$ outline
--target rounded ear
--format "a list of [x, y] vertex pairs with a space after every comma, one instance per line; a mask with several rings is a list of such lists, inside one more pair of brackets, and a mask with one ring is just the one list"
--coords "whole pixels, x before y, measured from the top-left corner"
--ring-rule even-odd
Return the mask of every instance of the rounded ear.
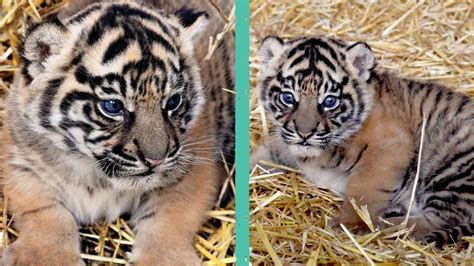
[[274, 36], [267, 36], [262, 42], [259, 52], [261, 62], [263, 66], [267, 66], [271, 59], [275, 57], [277, 55], [283, 52], [283, 48], [284, 42], [281, 38]]
[[373, 54], [370, 48], [370, 46], [365, 43], [361, 42], [357, 42], [346, 49], [346, 61], [350, 71], [357, 76], [365, 81], [369, 80], [372, 69], [375, 67], [375, 59]]
[[23, 67], [27, 67], [26, 72], [33, 78], [44, 71], [47, 59], [54, 55], [58, 54], [63, 46], [67, 36], [67, 29], [56, 17], [50, 21], [42, 23], [29, 25], [26, 34], [20, 49], [21, 59], [22, 57]]
[[207, 28], [208, 20], [209, 20], [209, 16], [206, 12], [198, 11], [191, 9], [187, 8], [183, 8], [174, 13], [179, 20], [184, 29], [181, 31], [180, 35], [192, 40]]

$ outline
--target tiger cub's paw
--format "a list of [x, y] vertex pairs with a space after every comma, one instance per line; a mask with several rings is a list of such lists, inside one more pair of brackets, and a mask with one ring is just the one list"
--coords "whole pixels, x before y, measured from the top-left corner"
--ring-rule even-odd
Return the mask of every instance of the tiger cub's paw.
[[339, 215], [334, 217], [333, 219], [329, 221], [328, 226], [335, 229], [342, 229], [340, 225], [343, 224], [347, 228], [356, 233], [361, 234], [365, 233], [368, 229], [366, 225], [355, 211], [351, 204], [348, 200], [344, 200], [343, 206]]
[[329, 221], [328, 226], [336, 229], [341, 228], [340, 225], [342, 224], [347, 228], [358, 227], [359, 225], [359, 223], [357, 219], [355, 219], [349, 215], [340, 214], [340, 215], [335, 217], [331, 220]]
[[47, 265], [62, 265], [81, 266], [85, 265], [78, 252], [72, 250], [66, 246], [51, 246], [47, 244], [35, 243], [32, 241], [23, 241], [20, 239], [10, 245], [3, 255], [3, 265], [9, 266]]
[[342, 230], [341, 224], [342, 224], [354, 234], [360, 235], [364, 235], [370, 232], [369, 228], [362, 222], [359, 221], [349, 217], [340, 215], [342, 216], [339, 216], [333, 218], [333, 219], [328, 222], [328, 227], [332, 228], [335, 230]]

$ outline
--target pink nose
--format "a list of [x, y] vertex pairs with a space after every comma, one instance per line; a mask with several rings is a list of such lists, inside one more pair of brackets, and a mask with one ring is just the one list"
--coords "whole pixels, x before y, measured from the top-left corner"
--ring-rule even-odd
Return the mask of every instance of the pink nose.
[[299, 133], [303, 139], [307, 139], [314, 134], [312, 133], [314, 132], [299, 132]]
[[163, 160], [158, 160], [147, 158], [144, 159], [152, 166], [156, 166], [160, 164]]

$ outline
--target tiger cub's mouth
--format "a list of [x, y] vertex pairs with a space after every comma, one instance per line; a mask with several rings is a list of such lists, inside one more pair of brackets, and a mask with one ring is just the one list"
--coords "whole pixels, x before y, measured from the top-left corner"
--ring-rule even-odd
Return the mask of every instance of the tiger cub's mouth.
[[322, 138], [320, 139], [302, 139], [298, 142], [296, 143], [292, 143], [295, 145], [311, 147], [311, 146], [318, 147], [323, 147], [328, 145], [329, 143], [329, 138]]
[[291, 135], [284, 133], [280, 135], [284, 143], [288, 146], [288, 150], [292, 153], [299, 156], [312, 157], [316, 157], [320, 155], [322, 151], [326, 150], [331, 143], [331, 133], [326, 133], [322, 135], [315, 134], [311, 136], [303, 137], [296, 133]]
[[126, 159], [111, 152], [99, 158], [97, 162], [104, 173], [111, 178], [137, 178], [146, 177], [155, 174], [168, 174], [176, 169], [182, 169], [185, 167], [179, 158], [181, 153], [181, 147], [161, 160], [154, 160], [145, 158], [142, 156], [137, 156], [140, 158], [128, 158]]
[[330, 143], [331, 138], [331, 134], [327, 133], [326, 135], [320, 136], [314, 135], [310, 137], [305, 138], [298, 135], [289, 136], [286, 134], [281, 134], [281, 137], [285, 143], [291, 146], [307, 147], [322, 148], [327, 147]]

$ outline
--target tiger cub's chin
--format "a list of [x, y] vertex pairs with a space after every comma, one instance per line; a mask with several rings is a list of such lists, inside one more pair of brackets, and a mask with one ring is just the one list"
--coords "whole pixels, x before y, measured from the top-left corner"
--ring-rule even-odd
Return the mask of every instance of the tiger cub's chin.
[[[364, 227], [365, 225], [354, 211], [347, 198], [355, 198], [359, 204], [366, 204], [373, 218], [379, 216], [394, 223], [399, 223], [406, 214], [415, 177], [422, 130], [423, 118], [426, 117], [426, 124], [419, 183], [415, 201], [417, 207], [408, 223], [416, 224], [414, 237], [427, 242], [435, 241], [440, 245], [448, 241], [458, 241], [464, 235], [472, 235], [474, 228], [474, 208], [472, 204], [474, 181], [473, 163], [474, 155], [474, 101], [467, 96], [453, 91], [440, 85], [403, 78], [375, 67], [375, 59], [369, 46], [364, 43], [348, 44], [340, 40], [321, 37], [305, 37], [285, 41], [277, 37], [267, 37], [263, 42], [260, 50], [261, 66], [257, 84], [260, 101], [271, 119], [273, 132], [254, 153], [251, 161], [271, 160], [297, 168], [311, 181], [322, 187], [326, 187], [345, 194], [346, 199], [341, 214], [335, 222]], [[272, 145], [276, 135], [287, 143], [322, 143], [321, 149], [300, 145]], [[327, 141], [329, 135], [332, 141]]]
[[311, 146], [305, 146], [298, 144], [289, 144], [288, 147], [288, 152], [292, 154], [294, 156], [298, 158], [304, 158], [311, 159], [319, 157], [324, 151], [321, 147]]
[[209, 36], [214, 36], [222, 29], [224, 22], [218, 12], [210, 3], [187, 1], [190, 5], [206, 8], [200, 11], [180, 6], [179, 1], [170, 1], [154, 7], [157, 1], [143, 0], [151, 6], [130, 2], [101, 2], [82, 0], [69, 5], [80, 10], [65, 10], [73, 15], [55, 18], [29, 27], [20, 49], [21, 68], [9, 93], [5, 120], [7, 160], [5, 168], [4, 193], [20, 235], [1, 256], [5, 265], [84, 265], [80, 255], [79, 227], [97, 222], [111, 222], [126, 213], [130, 215], [135, 239], [129, 263], [136, 265], [197, 265], [199, 261], [193, 246], [195, 235], [206, 218], [206, 212], [214, 199], [223, 174], [220, 153], [233, 154], [233, 114], [229, 108], [218, 108], [224, 106], [232, 106], [233, 94], [224, 92], [221, 88], [233, 89], [233, 36], [229, 33], [220, 44], [210, 60], [206, 59]]

